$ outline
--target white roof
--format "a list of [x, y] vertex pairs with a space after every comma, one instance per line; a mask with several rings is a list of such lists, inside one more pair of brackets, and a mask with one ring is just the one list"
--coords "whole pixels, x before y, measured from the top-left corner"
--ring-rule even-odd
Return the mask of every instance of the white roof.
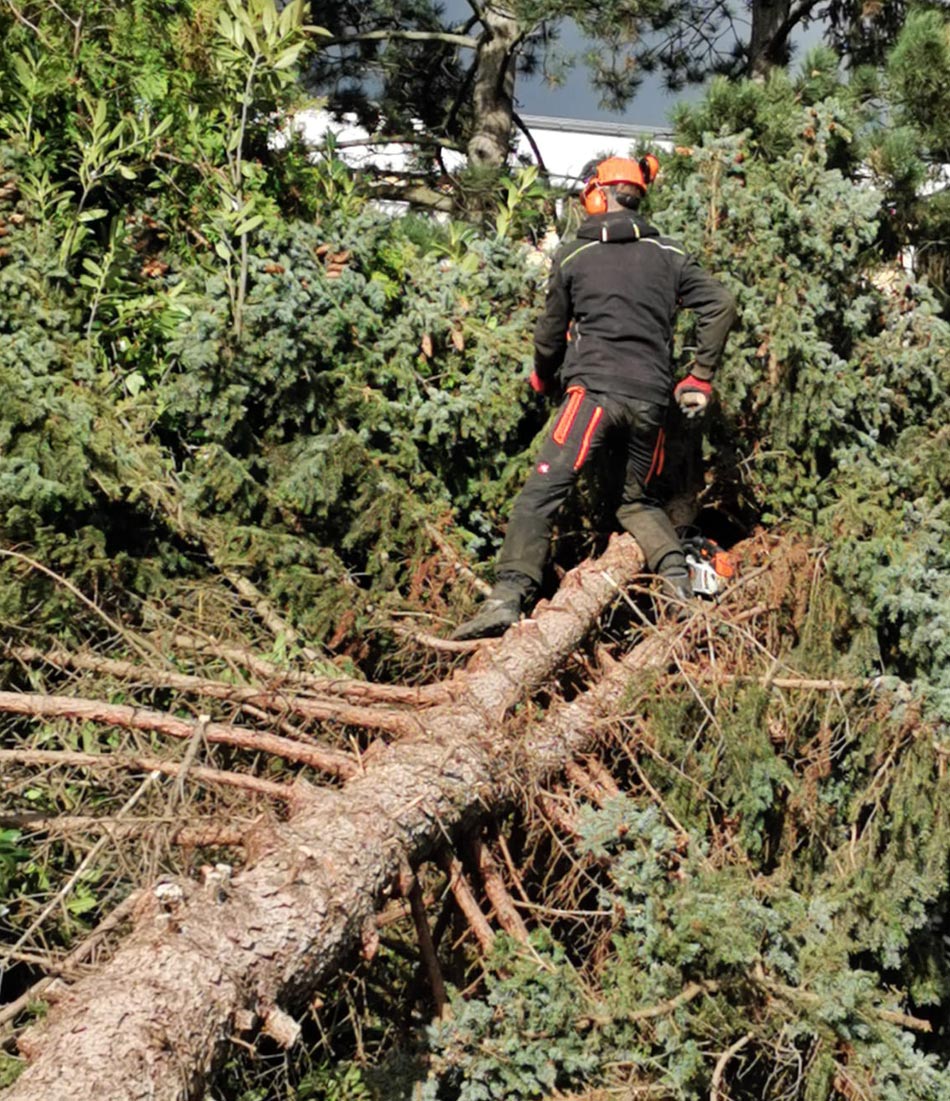
[[[651, 145], [669, 149], [673, 146], [670, 132], [654, 127], [521, 114], [519, 118], [531, 135], [554, 184], [567, 187], [575, 186], [583, 181], [583, 170], [591, 161], [609, 156], [628, 156], [633, 152]], [[535, 160], [530, 143], [520, 129], [517, 133], [517, 154]]]
[[[521, 114], [520, 119], [530, 134], [555, 185], [571, 187], [581, 182], [583, 168], [596, 158], [613, 155], [628, 156], [633, 151], [648, 145], [671, 148], [672, 144], [670, 132], [656, 127]], [[369, 136], [366, 130], [356, 124], [355, 116], [338, 122], [326, 111], [301, 111], [294, 117], [294, 125], [308, 143], [316, 147], [332, 132], [338, 144], [338, 156], [353, 167], [372, 166], [381, 170], [406, 171], [416, 150], [405, 143], [363, 143]], [[536, 159], [531, 143], [521, 130], [517, 128], [515, 151], [518, 158], [533, 164]], [[444, 160], [448, 169], [453, 172], [464, 164], [464, 156], [458, 152], [444, 151]]]

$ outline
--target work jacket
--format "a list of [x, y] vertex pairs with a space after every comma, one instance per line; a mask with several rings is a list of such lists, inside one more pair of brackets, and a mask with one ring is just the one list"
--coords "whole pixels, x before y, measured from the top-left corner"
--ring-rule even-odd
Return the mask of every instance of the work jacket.
[[695, 363], [698, 376], [712, 378], [736, 315], [734, 297], [687, 254], [682, 245], [667, 237], [633, 212], [623, 211], [589, 216], [579, 229], [576, 239], [562, 246], [555, 255], [544, 310], [535, 329], [535, 371], [545, 383], [556, 377], [562, 386], [581, 385], [588, 390], [666, 403], [672, 391], [671, 353], [674, 319], [680, 306], [694, 310], [697, 318]]

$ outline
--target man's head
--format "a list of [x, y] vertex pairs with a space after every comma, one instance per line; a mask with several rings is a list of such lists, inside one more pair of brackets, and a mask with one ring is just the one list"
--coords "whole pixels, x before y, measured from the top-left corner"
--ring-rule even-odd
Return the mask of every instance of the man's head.
[[659, 169], [658, 159], [651, 153], [637, 161], [628, 158], [612, 157], [597, 164], [595, 173], [587, 181], [581, 196], [587, 213], [595, 214], [624, 209], [636, 210], [649, 185], [655, 179]]

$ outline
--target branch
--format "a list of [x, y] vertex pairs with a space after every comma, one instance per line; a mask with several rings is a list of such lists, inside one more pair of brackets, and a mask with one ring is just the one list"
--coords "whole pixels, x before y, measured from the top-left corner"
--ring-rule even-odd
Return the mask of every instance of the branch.
[[[122, 679], [146, 683], [154, 687], [170, 687], [202, 696], [258, 708], [276, 714], [292, 712], [312, 720], [337, 722], [374, 729], [383, 729], [399, 736], [415, 732], [417, 726], [408, 715], [397, 711], [348, 706], [332, 700], [321, 701], [203, 678], [191, 675], [139, 666], [129, 662], [59, 650], [44, 652], [31, 647], [7, 647], [7, 653], [26, 662], [46, 662], [57, 667], [91, 671]], [[419, 705], [418, 693], [402, 689], [405, 701]], [[363, 694], [368, 695], [372, 686], [364, 685]]]
[[334, 149], [341, 149], [375, 145], [401, 145], [432, 146], [449, 149], [460, 152], [464, 151], [464, 147], [459, 143], [451, 139], [420, 133], [409, 133], [397, 135], [379, 135], [334, 141]]
[[427, 632], [415, 631], [398, 626], [392, 626], [393, 633], [398, 636], [407, 638], [420, 645], [439, 652], [455, 654], [473, 653], [480, 649], [486, 640], [480, 639], [461, 641], [456, 641], [431, 634]]
[[[290, 645], [300, 645], [301, 640], [298, 632], [282, 618], [256, 586], [246, 578], [231, 569], [222, 569], [222, 574], [241, 596], [248, 600], [264, 624], [277, 639], [283, 636]], [[302, 645], [301, 652], [308, 660], [317, 660], [321, 655], [311, 648]]]
[[[815, 992], [794, 987], [770, 979], [761, 970], [752, 976], [753, 980], [762, 987], [792, 1002], [806, 1005], [813, 1008], [822, 1006], [822, 997]], [[883, 1021], [925, 1033], [931, 1033], [934, 1027], [929, 1020], [915, 1017], [896, 1011], [876, 1007], [870, 1010], [872, 1015]]]
[[11, 0], [4, 0], [4, 5], [10, 9], [17, 21], [21, 23], [34, 33], [46, 49], [50, 51], [55, 50], [48, 38], [39, 27], [30, 22]]
[[14, 559], [45, 575], [69, 591], [107, 624], [118, 636], [126, 639], [132, 648], [145, 656], [156, 658], [160, 661], [164, 660], [163, 655], [146, 640], [141, 640], [113, 619], [98, 605], [87, 597], [70, 581], [31, 557], [16, 551], [0, 548], [0, 556]]
[[513, 111], [512, 116], [513, 120], [526, 139], [531, 149], [536, 161], [539, 170], [544, 178], [548, 179], [549, 173], [538, 145], [533, 135], [524, 122], [518, 113]]
[[691, 982], [684, 988], [682, 992], [669, 1000], [636, 1010], [629, 1014], [626, 1019], [632, 1021], [646, 1020], [670, 1014], [683, 1005], [706, 993], [716, 993], [720, 988], [721, 984], [714, 980], [699, 982]]
[[372, 185], [373, 194], [378, 197], [395, 201], [400, 201], [441, 212], [451, 213], [455, 208], [454, 200], [448, 195], [439, 192], [423, 184], [394, 185], [386, 182], [377, 182]]
[[468, 922], [483, 953], [489, 953], [495, 941], [495, 934], [480, 907], [467, 881], [460, 861], [451, 852], [445, 852], [441, 861], [444, 869], [449, 878], [448, 886], [465, 918]]
[[[59, 767], [86, 767], [97, 769], [112, 767], [141, 771], [155, 772], [174, 777], [180, 777], [185, 769], [179, 764], [144, 755], [108, 754], [91, 754], [73, 751], [26, 749], [0, 749], [0, 761], [28, 765], [49, 765]], [[292, 785], [273, 782], [234, 772], [191, 765], [187, 770], [187, 776], [203, 784], [231, 787], [293, 803], [299, 796]], [[93, 818], [92, 822], [105, 821]], [[4, 817], [0, 823], [8, 821]]]
[[437, 1016], [441, 1018], [445, 1017], [448, 1005], [448, 997], [432, 934], [429, 926], [425, 903], [417, 877], [413, 875], [408, 894], [411, 911], [416, 930], [421, 956], [430, 981]]
[[434, 41], [449, 45], [455, 45], [476, 50], [481, 42], [478, 38], [446, 31], [418, 31], [391, 29], [384, 29], [353, 34], [320, 39], [320, 46], [346, 45], [368, 41], [402, 40], [409, 41]]
[[471, 841], [472, 856], [479, 871], [486, 894], [494, 909], [499, 923], [506, 933], [523, 944], [528, 943], [528, 930], [505, 885], [499, 868], [486, 844], [479, 837]]
[[[195, 723], [168, 714], [125, 705], [115, 705], [73, 697], [26, 693], [0, 692], [0, 711], [44, 719], [62, 717], [100, 723], [124, 728], [150, 731], [188, 740], [194, 735]], [[221, 723], [208, 723], [204, 731], [207, 742], [225, 744], [256, 752], [260, 752], [304, 764], [335, 776], [344, 777], [355, 775], [360, 769], [350, 756], [334, 750], [300, 744], [279, 736]]]
[[[690, 672], [691, 678], [703, 682], [713, 682], [727, 684], [752, 684], [764, 687], [794, 690], [840, 692], [850, 692], [873, 689], [876, 682], [875, 678], [838, 679], [828, 678], [810, 678], [802, 676], [780, 676], [740, 674], [731, 674], [712, 669], [704, 669]], [[736, 617], [726, 622], [736, 623], [740, 622], [740, 617]]]
[[478, 577], [461, 557], [442, 532], [432, 523], [426, 523], [425, 531], [441, 553], [449, 562], [460, 576], [471, 582], [474, 588], [485, 596], [491, 591], [492, 586]]
[[267, 661], [251, 650], [224, 646], [188, 635], [174, 635], [166, 641], [173, 648], [203, 653], [246, 668], [260, 677], [269, 681], [276, 687], [285, 684], [323, 694], [366, 702], [382, 702], [420, 707], [444, 702], [448, 695], [446, 688], [439, 684], [417, 687], [407, 687], [400, 685], [382, 685], [342, 675], [334, 677], [286, 669]]
[[[140, 900], [142, 892], [136, 891], [128, 896], [89, 934], [83, 942], [60, 962], [59, 970], [68, 971], [87, 959], [105, 936], [123, 922], [134, 910]], [[4, 1026], [32, 1004], [41, 998], [44, 993], [57, 983], [57, 978], [48, 976], [39, 980], [16, 999], [0, 1008], [0, 1027]]]
[[720, 1087], [729, 1061], [741, 1050], [745, 1047], [753, 1037], [753, 1033], [746, 1033], [722, 1053], [716, 1064], [711, 1080], [710, 1101], [726, 1101], [726, 1096]]

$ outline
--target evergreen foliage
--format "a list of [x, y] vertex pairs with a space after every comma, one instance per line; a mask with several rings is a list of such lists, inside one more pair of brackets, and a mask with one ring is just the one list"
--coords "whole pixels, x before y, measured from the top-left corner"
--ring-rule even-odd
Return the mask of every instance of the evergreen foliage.
[[667, 169], [679, 186], [665, 191], [657, 220], [705, 258], [734, 290], [740, 308], [740, 332], [731, 340], [719, 386], [723, 415], [711, 434], [718, 456], [732, 458], [736, 492], [753, 514], [776, 520], [795, 516], [829, 544], [834, 571], [851, 597], [855, 619], [873, 624], [881, 643], [878, 671], [927, 682], [932, 703], [947, 718], [947, 578], [944, 462], [940, 458], [946, 423], [950, 333], [929, 290], [888, 261], [881, 225], [887, 218], [886, 199], [865, 174], [867, 109], [843, 87], [829, 98], [821, 67], [831, 60], [820, 53], [807, 59], [798, 81], [776, 73], [765, 86], [714, 84], [704, 105], [681, 113], [683, 136], [696, 144]]
[[[407, 589], [432, 543], [425, 530], [460, 504], [478, 541], [490, 539], [511, 475], [500, 477], [532, 435], [518, 380], [527, 359], [522, 338], [541, 274], [531, 275], [500, 222], [497, 236], [476, 240], [467, 227], [393, 220], [370, 209], [339, 162], [310, 166], [292, 144], [276, 155], [271, 139], [277, 110], [292, 105], [289, 77], [303, 43], [295, 29], [299, 8], [284, 8], [279, 19], [262, 4], [178, 6], [170, 35], [124, 34], [122, 22], [105, 43], [92, 39], [75, 58], [56, 40], [46, 54], [36, 37], [14, 58], [4, 111], [4, 252], [0, 276], [5, 341], [0, 363], [5, 418], [0, 493], [7, 533], [67, 573], [71, 549], [65, 534], [90, 522], [106, 543], [82, 557], [85, 570], [112, 573], [111, 559], [129, 529], [141, 536], [137, 553], [173, 574], [200, 575], [202, 556], [243, 569], [317, 641], [335, 631], [341, 606], [360, 611], [379, 602], [368, 590]], [[8, 571], [8, 614], [32, 607], [37, 593]], [[29, 84], [27, 58], [62, 73]], [[112, 86], [121, 73], [134, 74], [134, 87]], [[11, 45], [31, 36], [11, 24]]]

